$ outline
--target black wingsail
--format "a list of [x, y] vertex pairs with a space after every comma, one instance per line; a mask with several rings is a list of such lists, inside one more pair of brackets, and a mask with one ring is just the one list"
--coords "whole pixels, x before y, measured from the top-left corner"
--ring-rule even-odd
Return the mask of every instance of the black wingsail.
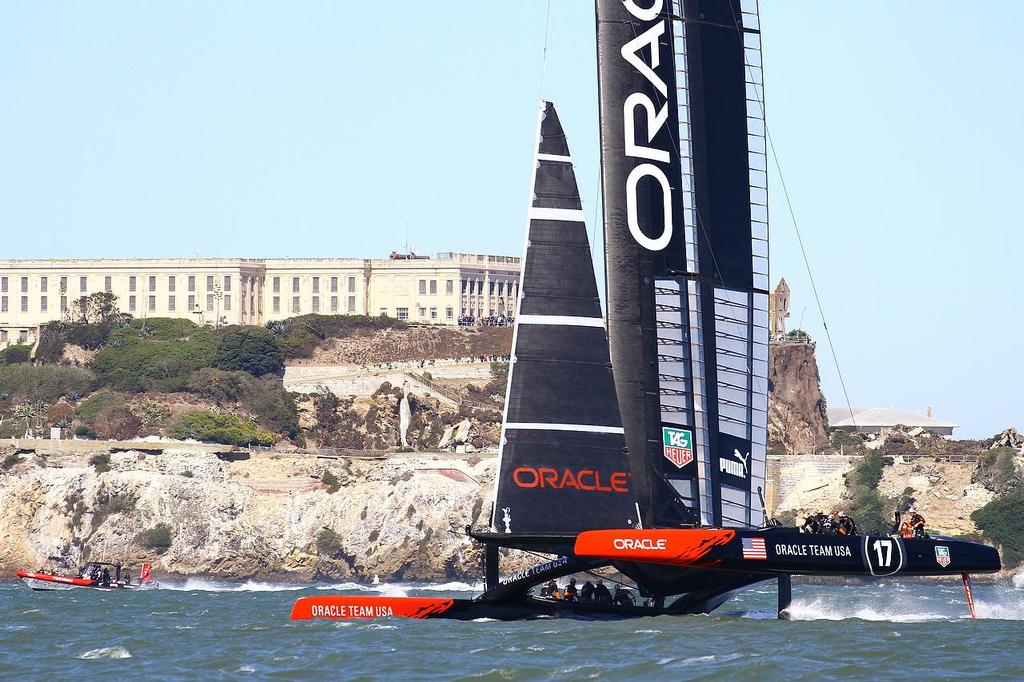
[[768, 246], [766, 167], [757, 0], [597, 0], [598, 42], [609, 340], [622, 416], [644, 522], [649, 525], [695, 524], [757, 527], [764, 521], [758, 492], [765, 478], [767, 407], [767, 326]]
[[608, 345], [578, 189], [566, 139], [552, 103], [544, 102], [541, 109], [528, 230], [510, 367], [498, 468], [493, 525], [495, 532], [517, 534], [574, 534], [583, 530], [637, 526], [638, 516], [610, 364]]

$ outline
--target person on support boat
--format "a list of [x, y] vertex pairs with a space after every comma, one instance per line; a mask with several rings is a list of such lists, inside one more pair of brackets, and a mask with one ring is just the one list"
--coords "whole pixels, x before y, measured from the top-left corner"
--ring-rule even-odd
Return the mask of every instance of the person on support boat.
[[594, 593], [594, 598], [598, 603], [611, 604], [613, 601], [612, 594], [604, 584], [602, 580], [598, 580]]
[[558, 591], [558, 587], [556, 581], [552, 579], [541, 588], [540, 595], [541, 597], [552, 598], [556, 598], [555, 595]]
[[799, 529], [801, 533], [815, 534], [820, 532], [820, 524], [816, 514], [811, 514], [806, 517], [803, 525]]
[[583, 585], [580, 590], [579, 598], [581, 602], [588, 602], [593, 601], [594, 598], [595, 586], [588, 578]]
[[578, 601], [578, 591], [575, 578], [570, 578], [569, 583], [563, 592], [563, 600], [573, 602]]
[[614, 592], [614, 604], [621, 606], [635, 606], [635, 600], [631, 592], [623, 587], [622, 585], [617, 585]]

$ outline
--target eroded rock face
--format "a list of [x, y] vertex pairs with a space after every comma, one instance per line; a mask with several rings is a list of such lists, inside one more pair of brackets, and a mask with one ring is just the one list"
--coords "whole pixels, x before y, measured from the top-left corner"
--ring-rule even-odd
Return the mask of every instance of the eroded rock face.
[[790, 343], [771, 346], [769, 355], [768, 447], [791, 454], [812, 454], [817, 447], [828, 441], [825, 401], [820, 389], [818, 368], [816, 363], [814, 345]]
[[[82, 456], [46, 462], [28, 457], [0, 478], [0, 571], [37, 566], [49, 555], [68, 552], [75, 561], [104, 554], [130, 562], [153, 561], [157, 573], [231, 578], [393, 580], [479, 580], [481, 555], [472, 542], [461, 534], [467, 524], [486, 525], [485, 500], [490, 498], [495, 458], [397, 455], [385, 461], [321, 460], [306, 457], [256, 456], [248, 461], [224, 462], [206, 454], [168, 452], [158, 456], [121, 453], [111, 455], [111, 471], [98, 475]], [[145, 547], [138, 534], [161, 523], [171, 527], [172, 547], [161, 553]], [[331, 495], [321, 481], [328, 469], [340, 482], [340, 489]]]

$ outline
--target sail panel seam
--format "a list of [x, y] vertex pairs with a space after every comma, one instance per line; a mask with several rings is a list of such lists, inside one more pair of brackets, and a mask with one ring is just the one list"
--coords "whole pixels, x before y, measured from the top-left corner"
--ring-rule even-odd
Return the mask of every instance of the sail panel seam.
[[506, 423], [504, 426], [506, 430], [538, 430], [561, 431], [573, 431], [595, 433], [624, 434], [623, 427], [595, 425], [566, 424], [562, 423]]

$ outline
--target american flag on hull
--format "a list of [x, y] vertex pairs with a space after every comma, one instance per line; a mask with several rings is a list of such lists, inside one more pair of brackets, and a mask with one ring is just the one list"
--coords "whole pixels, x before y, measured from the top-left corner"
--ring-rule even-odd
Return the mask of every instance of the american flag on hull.
[[765, 543], [765, 539], [758, 537], [753, 538], [742, 538], [742, 555], [744, 559], [754, 559], [765, 560], [767, 559]]

